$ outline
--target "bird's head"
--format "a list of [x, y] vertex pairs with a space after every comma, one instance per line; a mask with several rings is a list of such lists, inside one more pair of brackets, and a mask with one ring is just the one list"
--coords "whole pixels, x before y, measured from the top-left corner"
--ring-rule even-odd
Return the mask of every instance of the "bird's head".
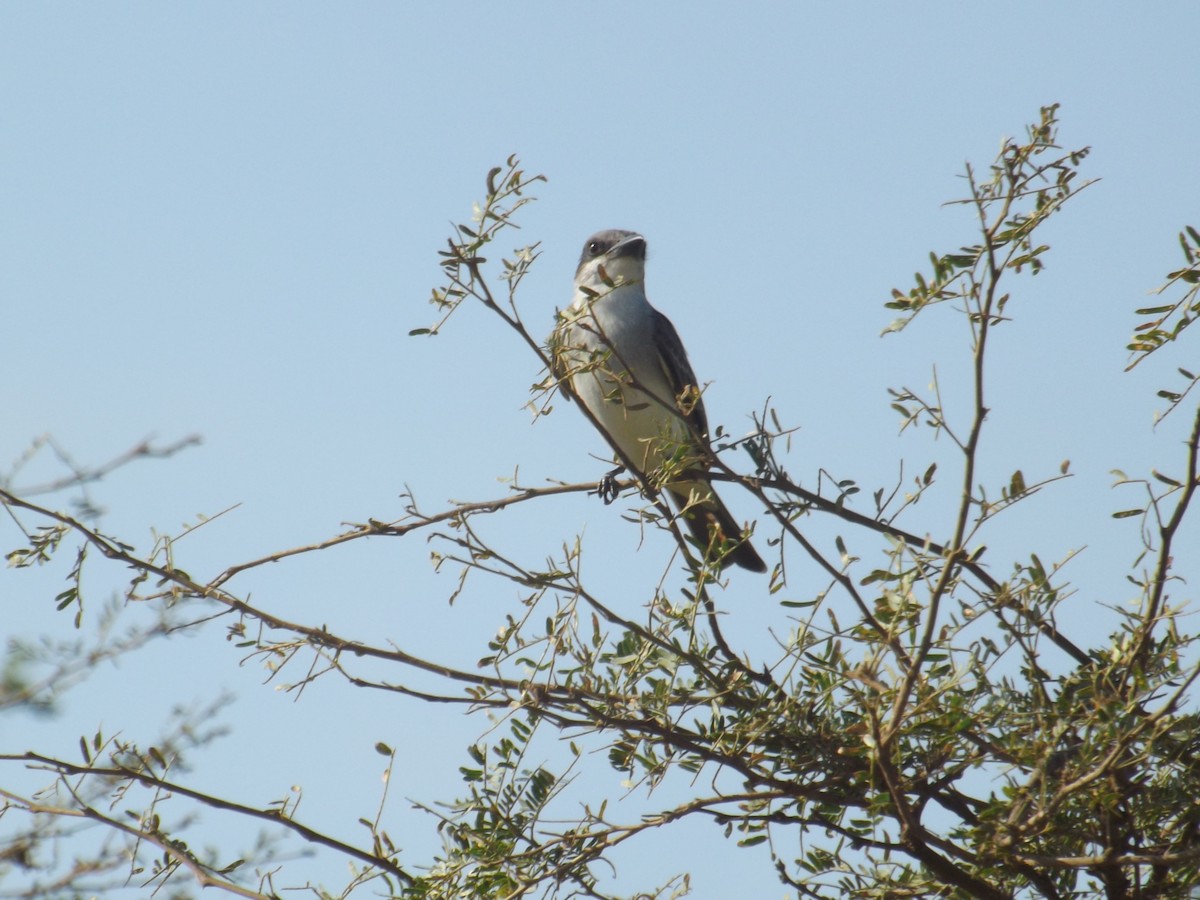
[[575, 276], [576, 285], [600, 293], [606, 292], [614, 284], [644, 281], [647, 246], [645, 239], [638, 233], [625, 230], [613, 229], [599, 232], [586, 239]]

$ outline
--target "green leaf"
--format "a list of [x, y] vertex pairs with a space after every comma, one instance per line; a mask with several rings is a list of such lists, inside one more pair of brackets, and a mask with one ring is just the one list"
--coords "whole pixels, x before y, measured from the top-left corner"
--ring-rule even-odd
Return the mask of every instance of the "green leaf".
[[1009, 488], [1011, 497], [1016, 497], [1026, 492], [1026, 484], [1021, 470], [1017, 470], [1011, 475]]

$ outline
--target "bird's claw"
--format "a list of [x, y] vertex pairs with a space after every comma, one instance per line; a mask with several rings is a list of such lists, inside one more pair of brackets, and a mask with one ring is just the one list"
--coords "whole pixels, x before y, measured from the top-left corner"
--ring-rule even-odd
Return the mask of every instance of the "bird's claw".
[[624, 466], [618, 466], [603, 476], [595, 493], [599, 495], [605, 505], [609, 505], [615, 501], [619, 495], [620, 489], [616, 481], [616, 477], [624, 471]]

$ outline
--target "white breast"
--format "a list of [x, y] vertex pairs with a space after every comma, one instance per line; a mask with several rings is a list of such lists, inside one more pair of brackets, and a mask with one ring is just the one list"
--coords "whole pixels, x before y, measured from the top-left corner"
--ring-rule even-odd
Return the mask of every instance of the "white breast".
[[674, 445], [689, 439], [689, 431], [675, 412], [675, 398], [660, 361], [653, 330], [654, 316], [640, 284], [624, 285], [592, 301], [580, 295], [571, 311], [575, 323], [567, 328], [564, 358], [571, 369], [573, 393], [584, 403], [621, 450], [642, 473], [648, 473], [661, 464], [665, 456], [674, 452]]

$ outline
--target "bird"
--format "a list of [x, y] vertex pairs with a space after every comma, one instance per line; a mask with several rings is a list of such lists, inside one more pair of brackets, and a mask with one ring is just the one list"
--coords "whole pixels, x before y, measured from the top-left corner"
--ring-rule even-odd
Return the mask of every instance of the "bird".
[[731, 563], [758, 573], [768, 568], [705, 476], [713, 456], [709, 442], [708, 425], [700, 388], [675, 327], [668, 318], [649, 303], [645, 290], [646, 238], [634, 231], [613, 229], [597, 232], [585, 241], [575, 276], [573, 304], [561, 313], [550, 343], [553, 373], [566, 396], [580, 401], [617, 450], [622, 463], [647, 485], [656, 472], [690, 533], [706, 555], [714, 545], [723, 547], [722, 567]]

